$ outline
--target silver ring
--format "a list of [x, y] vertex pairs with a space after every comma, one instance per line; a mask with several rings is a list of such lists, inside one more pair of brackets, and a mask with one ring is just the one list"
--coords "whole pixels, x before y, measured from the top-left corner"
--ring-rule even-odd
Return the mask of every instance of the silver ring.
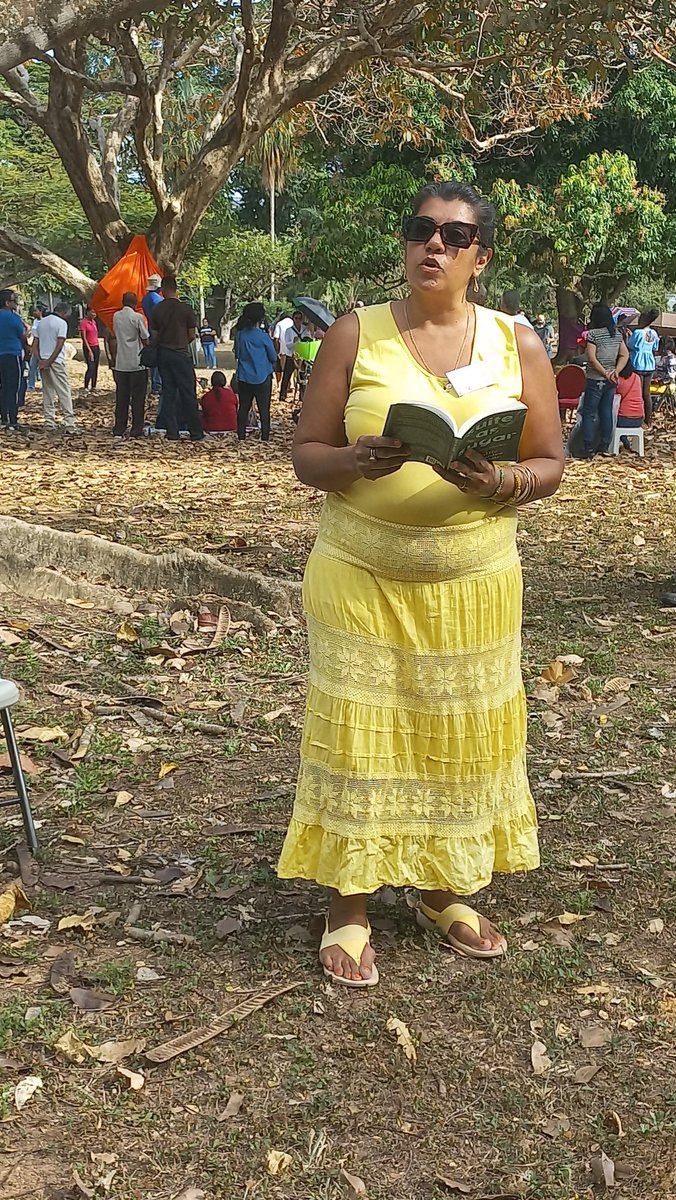
[[458, 483], [457, 485], [458, 489], [464, 492], [467, 490], [468, 484], [469, 482], [466, 476], [461, 476], [465, 483]]
[[375, 448], [371, 447], [369, 451], [369, 461], [373, 462], [377, 461], [377, 454]]

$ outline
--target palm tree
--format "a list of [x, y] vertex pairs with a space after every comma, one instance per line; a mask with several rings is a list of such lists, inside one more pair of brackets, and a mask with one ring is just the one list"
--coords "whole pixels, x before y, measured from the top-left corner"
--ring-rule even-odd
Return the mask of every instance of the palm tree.
[[[297, 149], [298, 127], [292, 116], [286, 116], [281, 118], [262, 135], [256, 144], [249, 152], [249, 161], [259, 168], [263, 185], [268, 194], [270, 218], [270, 234], [273, 247], [276, 242], [276, 208], [278, 194], [283, 191], [288, 174], [295, 170], [298, 158]], [[274, 274], [271, 278], [271, 299], [275, 300], [275, 279]]]

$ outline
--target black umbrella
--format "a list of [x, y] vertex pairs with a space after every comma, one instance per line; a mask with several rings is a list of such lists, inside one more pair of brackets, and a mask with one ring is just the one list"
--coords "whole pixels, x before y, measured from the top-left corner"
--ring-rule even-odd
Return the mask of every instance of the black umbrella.
[[314, 324], [327, 331], [334, 322], [335, 318], [325, 306], [320, 302], [310, 297], [298, 297], [294, 299], [294, 304], [298, 310], [302, 312], [305, 317]]

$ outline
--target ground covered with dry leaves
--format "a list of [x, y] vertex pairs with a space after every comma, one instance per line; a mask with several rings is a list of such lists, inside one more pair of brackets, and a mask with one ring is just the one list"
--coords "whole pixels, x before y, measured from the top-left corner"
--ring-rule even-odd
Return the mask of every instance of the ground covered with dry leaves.
[[23, 886], [0, 899], [1, 914], [18, 905], [0, 930], [0, 1189], [3, 1199], [268, 1200], [433, 1200], [447, 1196], [584, 1200], [608, 1190], [624, 1200], [676, 1197], [676, 1048], [674, 667], [675, 617], [659, 607], [659, 579], [676, 563], [675, 432], [663, 422], [649, 439], [648, 457], [570, 465], [559, 496], [526, 512], [519, 532], [525, 572], [524, 670], [529, 697], [530, 771], [542, 821], [543, 869], [530, 877], [497, 879], [480, 903], [510, 939], [507, 961], [481, 964], [460, 958], [414, 927], [409, 896], [385, 890], [372, 907], [382, 985], [364, 994], [337, 990], [323, 982], [315, 955], [324, 904], [319, 888], [275, 879], [274, 867], [292, 800], [306, 668], [305, 637], [295, 602], [321, 499], [296, 483], [289, 464], [290, 421], [280, 412], [272, 443], [173, 445], [154, 440], [113, 446], [109, 433], [112, 397], [78, 401], [83, 439], [2, 439], [1, 512], [15, 517], [156, 552], [183, 545], [285, 582], [292, 609], [271, 615], [265, 633], [228, 616], [222, 597], [120, 592], [117, 613], [70, 595], [68, 602], [0, 592], [0, 663], [23, 691], [15, 713], [42, 845], [34, 863], [23, 851], [16, 809], [0, 817], [0, 889]]

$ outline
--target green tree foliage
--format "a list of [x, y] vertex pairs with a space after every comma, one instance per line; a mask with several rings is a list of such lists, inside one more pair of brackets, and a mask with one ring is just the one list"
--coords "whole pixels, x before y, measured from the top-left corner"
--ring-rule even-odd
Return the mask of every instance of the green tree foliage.
[[635, 167], [625, 153], [605, 151], [569, 168], [550, 190], [531, 185], [523, 187], [515, 181], [498, 181], [491, 194], [502, 216], [504, 238], [501, 248], [502, 259], [546, 277], [555, 285], [579, 290], [584, 297], [596, 296], [610, 301], [616, 298], [619, 289], [629, 281], [655, 269], [660, 264], [671, 234], [662, 194], [638, 183]]

